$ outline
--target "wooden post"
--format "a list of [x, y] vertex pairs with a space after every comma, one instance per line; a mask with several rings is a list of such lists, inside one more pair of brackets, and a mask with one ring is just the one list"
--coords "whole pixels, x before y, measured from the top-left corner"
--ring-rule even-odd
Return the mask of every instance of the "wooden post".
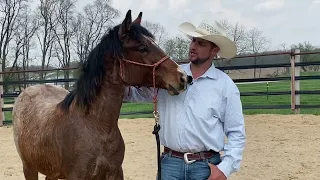
[[[300, 105], [300, 94], [295, 94], [295, 105]], [[296, 67], [298, 66], [295, 66], [295, 76], [300, 76], [301, 67], [300, 66]], [[295, 89], [296, 91], [300, 91], [300, 80], [295, 80]], [[300, 55], [295, 55], [295, 63], [300, 63]], [[295, 113], [299, 114], [300, 112], [300, 108], [295, 108]], [[298, 53], [296, 54], [300, 53], [300, 49], [295, 49], [295, 53]]]
[[[4, 102], [3, 97], [0, 97], [0, 127], [4, 126], [3, 125], [3, 123], [5, 119], [4, 112], [3, 113], [2, 109], [4, 106]], [[4, 95], [3, 94], [3, 85], [0, 85], [0, 96]], [[0, 74], [0, 82], [3, 82], [3, 74]], [[3, 72], [2, 67], [2, 62], [0, 62], [0, 72]], [[1, 59], [0, 61], [2, 61]]]
[[[300, 105], [300, 94], [296, 94], [295, 91], [299, 91], [300, 89], [300, 81], [295, 78], [296, 76], [300, 76], [300, 70], [301, 70], [300, 66], [298, 67], [295, 66], [295, 63], [299, 63], [300, 61], [300, 55], [298, 55], [294, 55], [290, 57], [291, 69], [291, 108], [292, 112], [296, 113], [300, 113], [300, 109], [298, 109], [297, 110], [296, 105]], [[300, 49], [295, 49], [294, 52], [296, 54], [296, 53], [300, 53]]]
[[[0, 97], [0, 127], [4, 126], [3, 125], [4, 119], [5, 119], [4, 112], [2, 110], [4, 103], [3, 98]], [[4, 94], [3, 93], [3, 85], [0, 85], [0, 95]], [[0, 79], [1, 82], [2, 80], [3, 79], [1, 74], [0, 73], [1, 78]]]
[[291, 108], [292, 112], [295, 112], [295, 101], [296, 103], [295, 96], [295, 55], [291, 55], [290, 59], [291, 67]]

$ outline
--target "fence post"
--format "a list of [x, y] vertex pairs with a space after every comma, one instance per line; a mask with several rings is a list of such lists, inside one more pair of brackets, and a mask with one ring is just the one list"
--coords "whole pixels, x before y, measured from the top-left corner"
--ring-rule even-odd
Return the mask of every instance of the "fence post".
[[[301, 68], [300, 66], [295, 66], [295, 76], [300, 76]], [[295, 105], [300, 105], [300, 94], [295, 94]], [[295, 80], [295, 89], [296, 91], [300, 91], [300, 80]], [[295, 55], [295, 63], [300, 63], [300, 55]], [[295, 113], [300, 114], [300, 108], [295, 108]], [[300, 53], [300, 49], [295, 49], [295, 53], [297, 54]]]
[[[291, 109], [293, 113], [295, 110], [295, 55], [292, 55], [291, 53], [290, 57], [291, 71], [290, 70], [291, 74]], [[293, 54], [293, 49], [291, 51]]]
[[[3, 97], [0, 97], [0, 127], [4, 126], [3, 125], [4, 119], [5, 117], [3, 112], [2, 109], [4, 106], [4, 101]], [[0, 85], [0, 96], [4, 95], [3, 94], [3, 85]], [[0, 82], [3, 82], [3, 74], [0, 74]], [[0, 70], [0, 72], [3, 72], [2, 67], [2, 62], [0, 62], [0, 67], [1, 65]]]
[[296, 76], [300, 76], [300, 67], [296, 67], [295, 64], [295, 63], [300, 62], [300, 55], [295, 55], [296, 53], [300, 53], [300, 49], [296, 49], [293, 51], [292, 49], [293, 56], [292, 54], [290, 58], [291, 68], [291, 109], [293, 113], [300, 113], [300, 110], [296, 108], [296, 105], [300, 105], [300, 97], [299, 93], [297, 96], [295, 92], [300, 90], [300, 81], [295, 79]]
[[[2, 109], [4, 106], [3, 105], [4, 103], [3, 98], [4, 97], [0, 97], [0, 127], [4, 126], [3, 125], [4, 119], [5, 117], [3, 112]], [[0, 95], [2, 96], [3, 94], [3, 85], [0, 85]], [[1, 81], [2, 78], [2, 75], [0, 74], [1, 77], [0, 80], [2, 83], [2, 79]]]

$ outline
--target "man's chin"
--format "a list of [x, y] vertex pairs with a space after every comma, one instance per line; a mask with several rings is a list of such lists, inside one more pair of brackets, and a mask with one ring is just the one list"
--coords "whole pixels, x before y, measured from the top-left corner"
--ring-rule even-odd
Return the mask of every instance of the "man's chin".
[[199, 65], [204, 63], [208, 61], [209, 59], [210, 58], [202, 59], [196, 58], [198, 59], [190, 59], [190, 61], [192, 64]]
[[196, 58], [189, 58], [189, 61], [192, 63], [197, 62], [198, 59]]

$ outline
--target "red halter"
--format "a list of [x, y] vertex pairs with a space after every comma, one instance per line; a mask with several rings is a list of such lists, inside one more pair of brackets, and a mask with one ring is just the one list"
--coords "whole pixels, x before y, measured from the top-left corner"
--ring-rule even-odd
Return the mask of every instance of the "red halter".
[[154, 92], [153, 99], [154, 109], [153, 114], [157, 125], [159, 121], [159, 113], [157, 109], [157, 102], [158, 88], [156, 91], [155, 80], [155, 71], [156, 67], [166, 60], [169, 59], [169, 56], [165, 56], [157, 62], [153, 64], [146, 64], [133, 61], [125, 59], [120, 60], [120, 75], [122, 79], [124, 79], [123, 74], [123, 65], [122, 61], [128, 62], [129, 63], [138, 65], [142, 66], [153, 67], [153, 84]]
[[[155, 71], [156, 67], [170, 57], [166, 56], [165, 56], [157, 62], [153, 64], [145, 64], [132, 61], [125, 59], [122, 60], [124, 61], [133, 64], [139, 65], [142, 66], [153, 67], [153, 83], [154, 93], [153, 97], [154, 109], [153, 113], [155, 120], [155, 124], [154, 129], [152, 133], [155, 135], [157, 144], [157, 150], [158, 168], [158, 175], [161, 180], [161, 170], [160, 151], [160, 144], [159, 135], [158, 133], [160, 129], [159, 119], [160, 115], [157, 109], [157, 102], [158, 88], [156, 91], [155, 82]], [[120, 59], [120, 75], [123, 80], [123, 63]]]

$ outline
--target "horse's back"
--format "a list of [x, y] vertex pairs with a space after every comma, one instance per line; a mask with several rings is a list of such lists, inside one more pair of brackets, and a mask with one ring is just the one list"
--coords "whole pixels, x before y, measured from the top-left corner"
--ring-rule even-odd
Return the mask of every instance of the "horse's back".
[[18, 125], [16, 124], [23, 119], [26, 121], [30, 118], [36, 119], [36, 117], [43, 117], [44, 120], [46, 117], [55, 112], [56, 106], [59, 102], [61, 102], [68, 93], [67, 90], [59, 86], [43, 84], [38, 85], [30, 86], [23, 90], [21, 94], [16, 98], [13, 108], [13, 121], [14, 125]]
[[68, 94], [67, 90], [61, 87], [53, 85], [41, 84], [37, 85], [31, 86], [23, 90], [21, 94], [19, 95], [15, 101], [13, 109], [13, 117], [15, 115], [14, 114], [18, 114], [22, 111], [25, 111], [38, 114], [39, 113], [48, 111], [52, 111], [57, 104], [62, 101], [64, 97]]
[[[43, 169], [42, 174], [47, 170], [42, 168], [58, 169], [59, 163], [56, 152], [57, 152], [57, 147], [55, 146], [55, 139], [52, 139], [54, 134], [54, 129], [57, 128], [55, 124], [58, 119], [56, 107], [59, 102], [61, 102], [68, 93], [64, 88], [53, 85], [40, 84], [28, 87], [22, 91], [22, 92], [17, 98], [14, 105], [12, 114], [14, 139], [17, 150], [24, 164], [29, 164], [33, 167], [38, 167], [39, 169]], [[52, 159], [56, 160], [51, 163]]]

